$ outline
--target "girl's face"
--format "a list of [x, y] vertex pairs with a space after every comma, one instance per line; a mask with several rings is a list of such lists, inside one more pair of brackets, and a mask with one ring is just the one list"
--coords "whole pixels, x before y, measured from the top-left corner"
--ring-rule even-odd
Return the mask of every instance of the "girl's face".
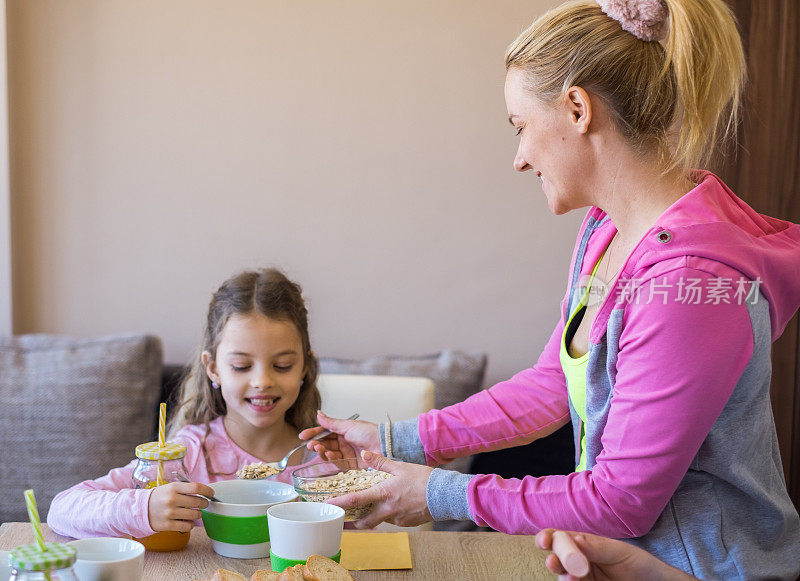
[[566, 102], [562, 105], [550, 105], [537, 100], [523, 85], [523, 73], [518, 69], [511, 68], [507, 73], [505, 85], [505, 97], [510, 121], [519, 136], [519, 145], [514, 161], [514, 168], [520, 172], [532, 170], [542, 181], [542, 188], [547, 198], [549, 208], [555, 214], [561, 214], [590, 204], [583, 194], [585, 186], [580, 176], [585, 175], [586, 146], [580, 128], [576, 124], [574, 104]]
[[203, 358], [208, 376], [219, 385], [227, 408], [227, 420], [242, 426], [248, 425], [257, 428], [267, 428], [283, 424], [286, 411], [297, 401], [305, 370], [305, 363], [301, 336], [292, 322], [271, 319], [261, 314], [254, 314], [234, 315], [227, 322], [222, 331], [215, 359], [204, 353]]

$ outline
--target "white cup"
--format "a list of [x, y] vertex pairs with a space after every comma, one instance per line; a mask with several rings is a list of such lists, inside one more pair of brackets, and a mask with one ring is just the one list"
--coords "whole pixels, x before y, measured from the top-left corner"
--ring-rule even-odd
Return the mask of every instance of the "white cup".
[[75, 575], [82, 581], [138, 581], [142, 578], [145, 548], [141, 543], [128, 539], [105, 537], [79, 539], [66, 543], [77, 550], [77, 560], [74, 567]]
[[273, 506], [268, 509], [267, 514], [270, 535], [271, 553], [284, 559], [303, 561], [313, 554], [329, 557], [337, 555], [340, 550], [345, 511], [338, 506], [316, 502], [292, 502]]

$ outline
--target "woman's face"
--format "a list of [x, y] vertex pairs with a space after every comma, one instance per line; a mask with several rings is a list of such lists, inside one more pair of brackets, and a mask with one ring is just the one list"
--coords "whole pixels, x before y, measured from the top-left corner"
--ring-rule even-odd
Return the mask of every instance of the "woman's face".
[[523, 85], [523, 74], [520, 70], [512, 68], [507, 73], [505, 85], [505, 98], [511, 124], [516, 128], [519, 136], [519, 145], [514, 161], [514, 168], [521, 172], [531, 170], [539, 177], [551, 211], [557, 215], [592, 204], [584, 195], [585, 185], [585, 160], [590, 153], [587, 149], [585, 134], [576, 121], [574, 103], [567, 102], [551, 105], [538, 100]]

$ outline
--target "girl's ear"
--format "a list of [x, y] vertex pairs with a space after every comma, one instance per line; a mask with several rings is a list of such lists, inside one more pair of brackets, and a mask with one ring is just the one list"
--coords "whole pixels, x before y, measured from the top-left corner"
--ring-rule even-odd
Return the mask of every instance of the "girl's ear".
[[570, 114], [573, 125], [581, 134], [587, 134], [592, 118], [592, 102], [588, 93], [582, 88], [578, 86], [573, 86], [566, 90], [566, 106]]
[[203, 351], [201, 358], [202, 363], [207, 375], [212, 382], [219, 383], [219, 376], [217, 370], [216, 362], [209, 351]]
[[315, 357], [313, 350], [309, 349], [304, 356], [304, 360], [303, 379], [304, 382], [309, 370], [311, 360]]

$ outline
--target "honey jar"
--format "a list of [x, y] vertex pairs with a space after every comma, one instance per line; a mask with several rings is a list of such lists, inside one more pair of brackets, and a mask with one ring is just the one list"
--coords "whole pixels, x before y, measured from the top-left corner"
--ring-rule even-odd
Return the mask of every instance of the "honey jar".
[[[139, 489], [149, 489], [172, 482], [189, 479], [183, 460], [186, 453], [186, 447], [181, 444], [167, 442], [161, 447], [158, 442], [147, 442], [136, 447], [136, 454], [138, 462], [132, 476], [133, 487]], [[136, 539], [144, 545], [146, 550], [163, 552], [181, 550], [187, 545], [190, 537], [190, 532], [169, 531], [159, 531], [150, 536]]]

